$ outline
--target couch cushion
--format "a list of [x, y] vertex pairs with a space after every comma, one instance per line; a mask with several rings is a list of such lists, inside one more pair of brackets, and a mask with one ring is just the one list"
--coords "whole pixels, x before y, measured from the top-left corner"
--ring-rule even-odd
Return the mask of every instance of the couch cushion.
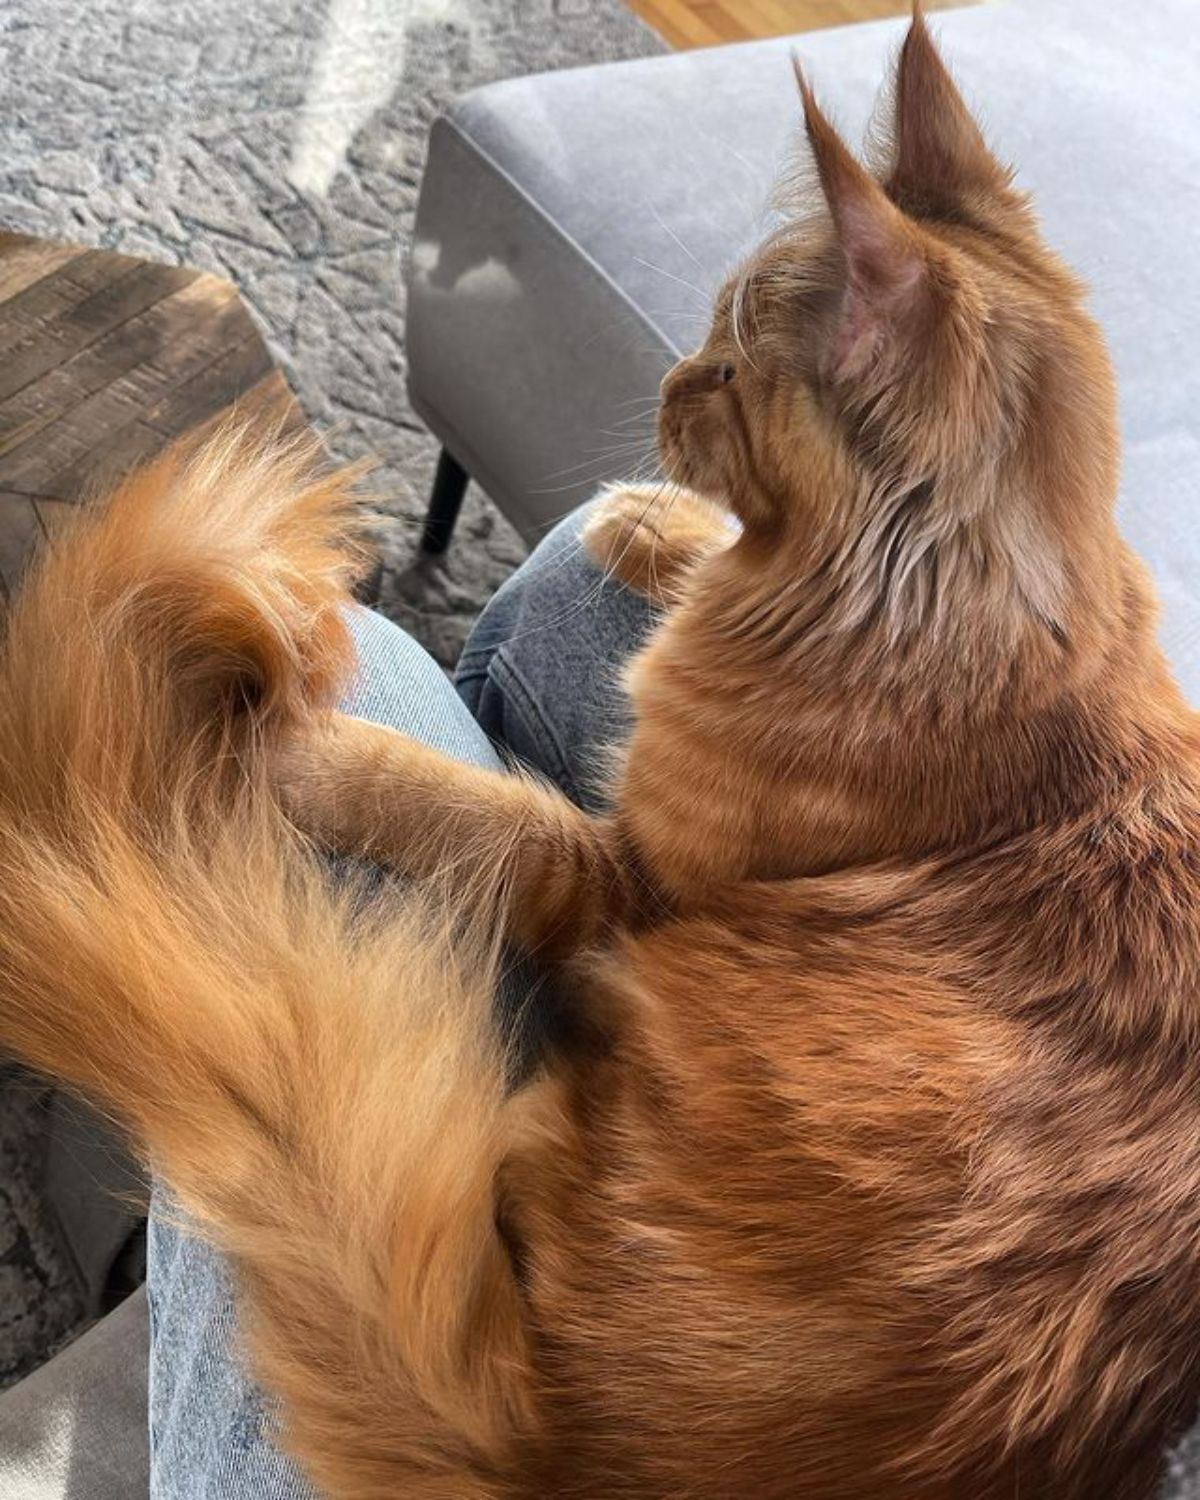
[[[860, 136], [904, 23], [888, 22], [498, 83], [465, 96], [434, 129], [411, 267], [408, 352], [413, 403], [530, 540], [605, 479], [625, 474], [649, 444], [644, 413], [665, 365], [699, 340], [713, 286], [761, 232], [771, 185], [798, 143], [798, 111], [788, 56], [798, 51], [834, 117], [852, 138]], [[1200, 364], [1200, 302], [1188, 283], [1200, 255], [1200, 141], [1195, 103], [1200, 47], [1192, 0], [1156, 0], [1155, 6], [1125, 7], [1098, 0], [991, 0], [933, 18], [945, 52], [1001, 155], [1020, 164], [1020, 181], [1035, 190], [1049, 238], [1088, 279], [1118, 367], [1126, 445], [1122, 513], [1128, 535], [1154, 568], [1164, 603], [1164, 638], [1190, 696], [1200, 702]]]

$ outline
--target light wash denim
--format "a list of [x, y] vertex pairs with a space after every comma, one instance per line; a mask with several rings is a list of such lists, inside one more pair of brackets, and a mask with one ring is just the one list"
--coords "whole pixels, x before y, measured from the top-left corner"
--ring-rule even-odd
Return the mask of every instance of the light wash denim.
[[[345, 711], [399, 728], [461, 760], [500, 769], [510, 755], [542, 772], [582, 806], [601, 807], [606, 747], [620, 739], [628, 722], [618, 684], [621, 665], [644, 637], [653, 619], [647, 602], [605, 579], [581, 550], [581, 512], [556, 527], [486, 607], [468, 642], [456, 676], [457, 693], [432, 659], [405, 633], [377, 615], [357, 610], [351, 619], [359, 656], [359, 672]], [[165, 1191], [156, 1189], [149, 1234], [151, 1500], [314, 1500], [314, 1491], [272, 1442], [272, 1411], [243, 1371], [234, 1330], [229, 1278], [220, 1257], [167, 1221]]]

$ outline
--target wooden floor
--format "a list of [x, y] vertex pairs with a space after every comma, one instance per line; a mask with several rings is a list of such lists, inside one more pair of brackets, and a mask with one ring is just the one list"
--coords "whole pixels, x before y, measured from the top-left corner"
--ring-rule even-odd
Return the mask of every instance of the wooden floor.
[[[909, 0], [627, 0], [628, 5], [676, 48], [699, 47], [793, 33], [907, 13], [910, 9]], [[942, 8], [964, 0], [924, 0], [926, 10]]]

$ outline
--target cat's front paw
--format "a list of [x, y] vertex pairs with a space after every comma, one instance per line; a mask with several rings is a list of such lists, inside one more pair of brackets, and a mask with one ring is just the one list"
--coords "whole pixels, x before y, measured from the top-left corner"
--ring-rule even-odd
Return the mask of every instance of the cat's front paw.
[[666, 603], [695, 564], [732, 540], [732, 533], [718, 508], [688, 491], [669, 485], [629, 485], [610, 486], [595, 500], [584, 526], [583, 539], [587, 551], [606, 573], [652, 599]]

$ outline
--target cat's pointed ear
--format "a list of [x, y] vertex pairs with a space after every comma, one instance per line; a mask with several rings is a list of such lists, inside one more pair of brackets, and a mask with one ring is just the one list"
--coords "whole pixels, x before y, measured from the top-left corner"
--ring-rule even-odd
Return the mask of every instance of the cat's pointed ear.
[[845, 264], [846, 285], [831, 352], [832, 372], [837, 378], [850, 379], [863, 375], [890, 352], [901, 348], [917, 325], [929, 299], [928, 269], [921, 233], [889, 199], [879, 184], [851, 153], [820, 108], [798, 62], [794, 65], [803, 103], [807, 135]]
[[1008, 187], [1012, 174], [994, 157], [939, 54], [925, 20], [920, 0], [914, 0], [913, 18], [897, 61], [894, 96], [894, 158], [885, 184], [891, 197], [915, 211], [952, 209], [973, 194], [995, 195]]

